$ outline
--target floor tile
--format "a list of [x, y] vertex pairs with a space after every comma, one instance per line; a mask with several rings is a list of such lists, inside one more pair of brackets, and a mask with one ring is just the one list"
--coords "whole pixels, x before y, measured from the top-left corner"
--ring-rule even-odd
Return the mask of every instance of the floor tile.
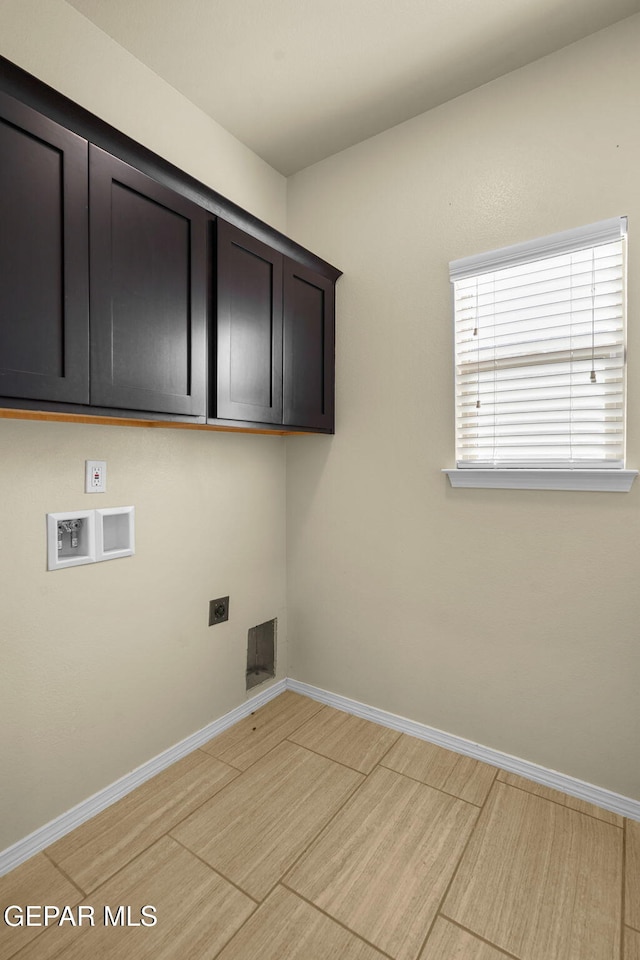
[[423, 951], [420, 955], [420, 960], [506, 960], [506, 954], [458, 927], [440, 916], [436, 922]]
[[640, 932], [627, 927], [625, 928], [624, 953], [624, 960], [640, 960]]
[[200, 751], [194, 751], [154, 777], [47, 849], [49, 856], [88, 894], [206, 800], [239, 775], [237, 771]]
[[[3, 914], [6, 908], [11, 905], [19, 906], [24, 910], [25, 905], [57, 905], [61, 907], [74, 905], [80, 902], [82, 895], [60, 872], [43, 853], [39, 853], [0, 879], [0, 960], [6, 960], [33, 939], [44, 932], [42, 928], [33, 926], [13, 927], [4, 922]], [[12, 922], [16, 922], [19, 916], [11, 911]]]
[[[19, 960], [85, 960], [89, 957], [110, 960], [211, 960], [230, 939], [255, 909], [255, 903], [170, 838], [165, 836], [96, 891], [84, 902], [94, 908], [95, 926], [50, 928], [23, 953]], [[141, 923], [143, 905], [154, 906], [157, 922], [155, 926], [106, 926], [105, 921], [105, 905], [116, 918], [120, 905], [130, 908], [131, 922]]]
[[217, 737], [203, 745], [202, 750], [239, 769], [245, 770], [291, 734], [322, 708], [322, 704], [291, 691], [285, 692], [251, 714]]
[[627, 819], [625, 827], [626, 840], [625, 901], [625, 923], [640, 931], [640, 822]]
[[378, 768], [373, 772], [308, 853], [285, 880], [287, 885], [373, 944], [399, 960], [415, 960], [479, 813], [476, 807], [384, 768]]
[[224, 790], [171, 832], [174, 837], [256, 899], [262, 900], [321, 829], [342, 805], [363, 779], [360, 774], [289, 742], [283, 742], [239, 777]]
[[288, 738], [294, 742], [363, 773], [368, 774], [385, 754], [399, 736], [398, 732], [372, 722], [326, 706], [303, 726]]
[[[287, 692], [229, 731], [183, 759], [0, 880], [0, 960], [256, 960], [470, 960], [640, 960], [640, 824], [550, 789], [476, 761]], [[10, 903], [66, 905], [77, 919], [79, 907], [94, 909], [95, 926], [9, 927], [1, 922], [3, 907]], [[157, 907], [157, 926], [104, 927], [104, 907], [129, 909], [134, 924], [144, 903]], [[623, 862], [626, 866], [625, 915], [620, 918]]]
[[586, 801], [571, 796], [562, 792], [535, 782], [515, 774], [500, 769], [498, 780], [541, 797], [561, 804], [569, 808], [595, 817], [611, 824], [622, 827], [624, 822], [623, 817]]
[[441, 912], [495, 945], [525, 960], [618, 960], [620, 953], [620, 901], [622, 858], [622, 832], [614, 826], [496, 781]]
[[340, 960], [384, 960], [383, 955], [320, 912], [282, 887], [277, 887], [234, 939], [222, 952], [218, 960], [311, 960], [326, 960], [331, 957]]
[[382, 762], [384, 766], [477, 805], [482, 805], [486, 799], [497, 772], [496, 768], [475, 759], [461, 755], [431, 743], [403, 734], [386, 756]]

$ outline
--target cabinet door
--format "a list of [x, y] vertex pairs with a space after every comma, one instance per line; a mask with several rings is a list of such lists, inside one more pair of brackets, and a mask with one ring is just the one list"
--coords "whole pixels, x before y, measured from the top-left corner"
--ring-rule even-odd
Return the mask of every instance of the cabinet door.
[[211, 413], [215, 418], [281, 424], [282, 418], [282, 255], [265, 244], [249, 236], [242, 231], [219, 219], [217, 223], [217, 383], [215, 409]]
[[86, 403], [89, 397], [88, 333], [88, 299], [87, 142], [10, 97], [0, 93], [0, 395], [41, 400]]
[[93, 405], [180, 415], [205, 416], [206, 253], [206, 214], [196, 205], [91, 144], [90, 151], [91, 325], [91, 401]]
[[285, 258], [284, 273], [284, 424], [333, 431], [334, 427], [334, 376], [335, 304], [334, 283], [311, 270]]

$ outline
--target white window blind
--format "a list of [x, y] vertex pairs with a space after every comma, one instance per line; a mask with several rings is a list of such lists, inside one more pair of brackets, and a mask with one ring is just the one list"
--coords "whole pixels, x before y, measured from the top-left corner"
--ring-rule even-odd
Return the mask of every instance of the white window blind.
[[625, 429], [625, 332], [626, 218], [619, 218], [449, 264], [454, 291], [455, 314], [457, 467], [461, 468], [622, 468], [624, 464]]

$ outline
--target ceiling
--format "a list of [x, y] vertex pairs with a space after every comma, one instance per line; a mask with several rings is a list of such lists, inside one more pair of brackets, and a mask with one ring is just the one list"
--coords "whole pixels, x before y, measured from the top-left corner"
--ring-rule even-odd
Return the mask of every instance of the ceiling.
[[75, 8], [285, 176], [639, 11], [640, 0], [67, 0]]

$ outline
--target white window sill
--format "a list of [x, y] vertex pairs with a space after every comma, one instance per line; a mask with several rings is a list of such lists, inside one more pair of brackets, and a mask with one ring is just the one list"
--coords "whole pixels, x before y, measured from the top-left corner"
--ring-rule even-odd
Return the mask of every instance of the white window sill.
[[634, 470], [604, 469], [475, 469], [471, 468], [461, 469], [449, 468], [442, 471], [447, 474], [452, 487], [518, 489], [628, 492], [639, 471]]

